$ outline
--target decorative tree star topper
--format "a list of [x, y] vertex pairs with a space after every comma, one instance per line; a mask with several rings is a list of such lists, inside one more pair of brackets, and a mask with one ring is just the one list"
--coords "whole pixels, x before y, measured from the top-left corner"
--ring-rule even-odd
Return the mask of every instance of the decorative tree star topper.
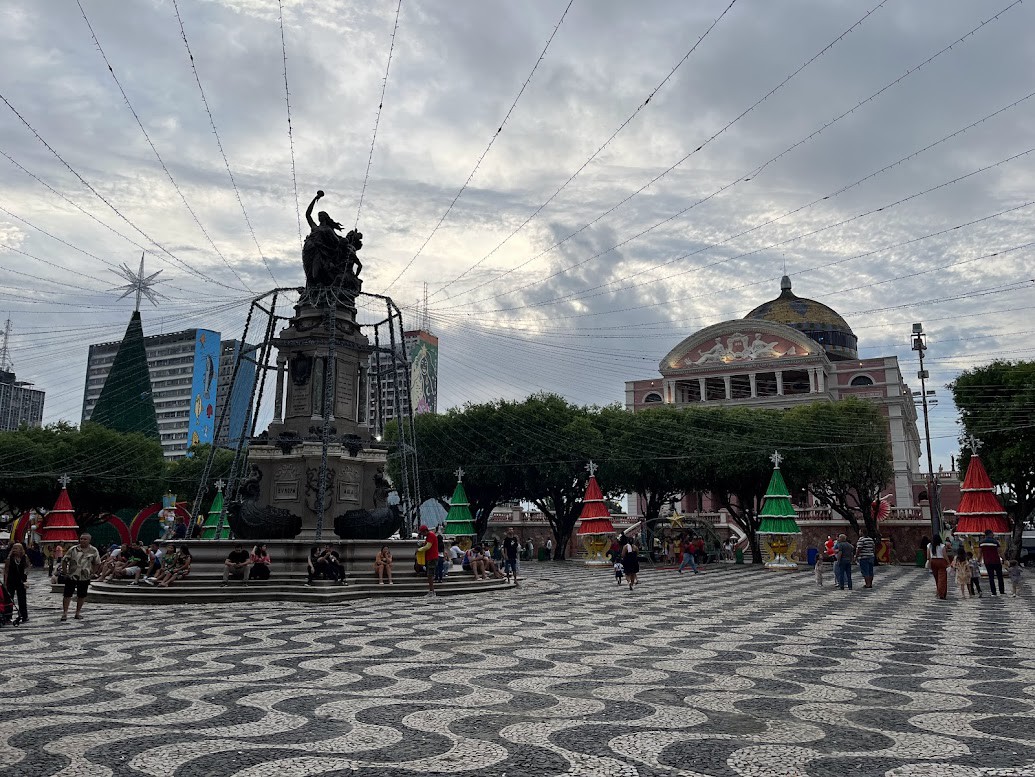
[[214, 484], [218, 491], [222, 491], [225, 485], [224, 481], [220, 478]]
[[979, 450], [983, 445], [982, 441], [973, 435], [970, 435], [967, 439], [966, 446], [970, 448], [972, 455], [979, 456]]
[[588, 464], [584, 467], [589, 473], [591, 477], [595, 476], [595, 473], [599, 467], [597, 464], [590, 460]]
[[163, 295], [155, 291], [153, 287], [156, 283], [155, 279], [160, 274], [161, 269], [145, 277], [144, 270], [144, 254], [142, 252], [139, 270], [136, 274], [124, 264], [114, 271], [129, 282], [125, 285], [113, 287], [110, 291], [124, 291], [119, 300], [135, 293], [135, 310], [139, 311], [142, 297], [146, 297], [157, 308], [159, 298], [166, 299]]
[[458, 480], [458, 482], [462, 482], [462, 478], [465, 473], [462, 467], [458, 467], [458, 469], [454, 472], [457, 476]]
[[71, 482], [71, 478], [67, 474], [63, 474], [59, 479], [59, 483], [60, 483], [63, 489], [68, 487], [66, 486]]
[[772, 455], [768, 458], [773, 462], [775, 468], [779, 468], [781, 462], [785, 459], [778, 451], [774, 451]]

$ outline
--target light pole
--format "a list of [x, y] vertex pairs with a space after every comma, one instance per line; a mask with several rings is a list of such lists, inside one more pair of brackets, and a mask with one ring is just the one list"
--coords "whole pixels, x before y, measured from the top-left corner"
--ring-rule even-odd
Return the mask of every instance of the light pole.
[[928, 393], [926, 389], [926, 381], [929, 376], [928, 372], [924, 367], [924, 353], [927, 349], [926, 336], [924, 332], [922, 323], [913, 323], [912, 328], [912, 350], [918, 353], [920, 368], [917, 374], [921, 382], [921, 390], [920, 394], [923, 413], [928, 463], [928, 496], [930, 507], [931, 517], [932, 537], [940, 535], [941, 525], [938, 486], [934, 474], [929, 419]]

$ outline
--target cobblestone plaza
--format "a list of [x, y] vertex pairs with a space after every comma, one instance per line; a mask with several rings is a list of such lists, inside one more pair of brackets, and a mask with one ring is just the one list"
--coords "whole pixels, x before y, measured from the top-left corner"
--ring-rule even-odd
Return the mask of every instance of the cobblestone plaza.
[[1028, 597], [937, 601], [929, 574], [913, 568], [879, 569], [874, 590], [817, 588], [813, 576], [725, 566], [698, 576], [646, 569], [635, 592], [616, 585], [612, 575], [570, 563], [532, 565], [520, 588], [475, 596], [384, 600], [342, 607], [287, 604], [121, 607], [88, 602], [85, 621], [59, 623], [59, 603], [38, 575], [32, 578], [30, 624], [0, 630], [3, 695], [0, 710], [0, 775], [102, 776], [111, 775], [197, 776], [454, 774], [483, 776], [618, 775], [709, 777], [877, 777], [1000, 777], [1035, 774], [1035, 617]]

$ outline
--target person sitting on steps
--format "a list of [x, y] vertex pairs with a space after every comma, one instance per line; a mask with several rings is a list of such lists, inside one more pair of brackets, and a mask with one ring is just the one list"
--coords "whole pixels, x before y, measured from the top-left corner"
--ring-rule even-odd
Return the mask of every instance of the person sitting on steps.
[[236, 542], [233, 548], [228, 555], [224, 563], [222, 582], [223, 587], [227, 587], [230, 575], [242, 577], [243, 585], [247, 587], [251, 570], [251, 557], [249, 553], [241, 542]]

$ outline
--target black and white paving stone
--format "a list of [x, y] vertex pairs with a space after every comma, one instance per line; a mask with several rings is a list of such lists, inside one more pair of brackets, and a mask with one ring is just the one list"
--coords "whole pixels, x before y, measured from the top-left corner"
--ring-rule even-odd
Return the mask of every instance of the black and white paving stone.
[[521, 588], [473, 597], [377, 601], [341, 606], [267, 604], [142, 607], [88, 604], [85, 621], [58, 622], [59, 603], [39, 576], [32, 579], [30, 623], [0, 630], [0, 774], [93, 777], [152, 775], [156, 777], [351, 775], [370, 777], [424, 774], [527, 777], [558, 775], [672, 777], [996, 777], [1035, 776], [1035, 611], [1031, 597], [937, 601], [929, 574], [917, 569], [878, 569], [876, 589], [847, 592], [817, 587], [811, 574], [770, 573], [756, 568], [718, 566], [699, 576], [646, 569], [635, 592], [616, 584], [609, 572], [547, 562], [530, 565]]

